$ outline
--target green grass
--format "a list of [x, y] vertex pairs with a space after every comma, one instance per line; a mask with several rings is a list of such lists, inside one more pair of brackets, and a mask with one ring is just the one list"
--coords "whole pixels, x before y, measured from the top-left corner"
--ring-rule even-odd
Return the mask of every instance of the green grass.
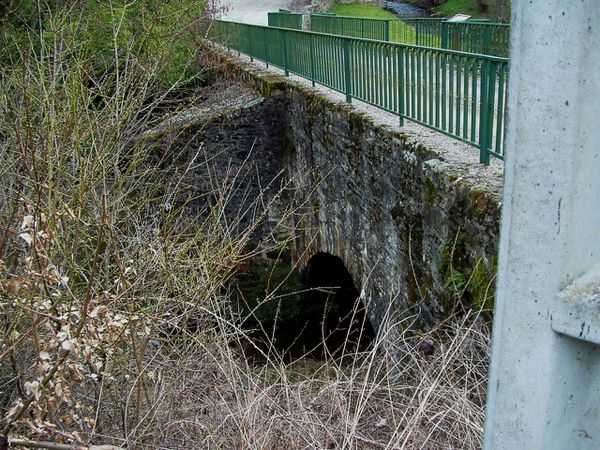
[[396, 17], [390, 12], [380, 7], [356, 3], [350, 4], [337, 4], [332, 7], [330, 12], [332, 12], [340, 16], [345, 16], [369, 18], [384, 19], [395, 19]]
[[[350, 4], [337, 4], [332, 7], [330, 12], [332, 12], [339, 16], [344, 16], [361, 18], [384, 19], [397, 19], [392, 13], [382, 8], [376, 6], [354, 3]], [[400, 21], [396, 21], [390, 28], [390, 41], [411, 44], [415, 44], [415, 32], [414, 27], [407, 26]]]

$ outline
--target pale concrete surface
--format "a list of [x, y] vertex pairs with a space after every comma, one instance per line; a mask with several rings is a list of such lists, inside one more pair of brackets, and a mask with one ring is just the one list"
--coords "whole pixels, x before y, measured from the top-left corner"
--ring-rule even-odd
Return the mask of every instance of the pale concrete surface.
[[[600, 162], [600, 96], [600, 51], [600, 11], [597, 0], [566, 2], [562, 0], [542, 0], [535, 2], [513, 2], [510, 76], [504, 198], [492, 355], [484, 449], [489, 450], [596, 450], [600, 448], [600, 346], [596, 345], [600, 300], [596, 265], [600, 262], [600, 178], [597, 173]], [[587, 293], [585, 298], [573, 299], [574, 289], [579, 289], [583, 279], [597, 284], [581, 291]], [[595, 301], [595, 314], [586, 319], [582, 315], [590, 301]], [[575, 333], [572, 328], [578, 319], [583, 332]], [[572, 317], [572, 323], [564, 323], [566, 317]]]
[[279, 9], [289, 9], [292, 4], [292, 0], [223, 0], [222, 3], [227, 9], [227, 10], [222, 18], [226, 20], [255, 24], [267, 25], [268, 20], [266, 13], [276, 11]]

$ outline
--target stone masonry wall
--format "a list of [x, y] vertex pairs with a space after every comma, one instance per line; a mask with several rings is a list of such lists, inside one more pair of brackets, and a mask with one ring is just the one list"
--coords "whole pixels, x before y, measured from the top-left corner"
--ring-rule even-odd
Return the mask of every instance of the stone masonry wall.
[[286, 149], [280, 149], [288, 155], [288, 174], [296, 190], [295, 196], [302, 208], [296, 218], [298, 233], [295, 245], [295, 258], [304, 264], [319, 251], [330, 253], [341, 258], [352, 275], [368, 306], [371, 320], [376, 327], [381, 324], [388, 310], [395, 313], [418, 312], [424, 323], [434, 323], [459, 306], [490, 306], [494, 290], [494, 277], [499, 231], [501, 179], [491, 182], [483, 176], [474, 175], [471, 165], [452, 162], [440, 152], [424, 146], [412, 137], [386, 126], [377, 125], [367, 116], [348, 105], [331, 100], [309, 87], [267, 74], [253, 67], [236, 65], [235, 74], [251, 82], [267, 97], [279, 99], [285, 106], [287, 126], [273, 132], [285, 133]]

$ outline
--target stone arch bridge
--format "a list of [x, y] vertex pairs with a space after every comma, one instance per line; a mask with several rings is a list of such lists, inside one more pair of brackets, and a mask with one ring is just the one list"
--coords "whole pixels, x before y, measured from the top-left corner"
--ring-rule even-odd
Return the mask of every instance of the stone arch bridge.
[[[501, 202], [502, 164], [479, 165], [477, 149], [465, 153], [465, 145], [420, 127], [398, 127], [396, 117], [388, 123], [357, 106], [296, 80], [278, 75], [239, 59], [225, 60], [230, 78], [224, 84], [222, 99], [216, 102], [216, 112], [208, 113], [201, 107], [181, 123], [200, 117], [205, 123], [198, 138], [210, 160], [222, 158], [225, 166], [248, 164], [251, 159], [259, 176], [238, 177], [237, 210], [252, 215], [252, 200], [261, 194], [269, 205], [269, 221], [259, 232], [258, 240], [273, 234], [272, 225], [280, 222], [282, 203], [294, 203], [294, 211], [285, 228], [295, 230], [293, 242], [288, 248], [291, 261], [302, 269], [318, 254], [328, 254], [341, 259], [368, 309], [368, 318], [377, 329], [388, 313], [417, 313], [425, 323], [434, 323], [456, 308], [457, 299], [465, 306], [492, 306]], [[269, 202], [269, 197], [278, 197], [282, 183], [286, 186], [284, 202]], [[285, 240], [289, 231], [275, 231], [275, 238]]]

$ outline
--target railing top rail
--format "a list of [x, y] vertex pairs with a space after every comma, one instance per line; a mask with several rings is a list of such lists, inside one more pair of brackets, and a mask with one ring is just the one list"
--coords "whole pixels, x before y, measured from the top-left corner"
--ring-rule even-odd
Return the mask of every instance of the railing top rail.
[[273, 11], [266, 13], [269, 14], [275, 14], [292, 15], [305, 15], [302, 13], [293, 12], [285, 10], [280, 10], [278, 11]]
[[371, 18], [367, 17], [346, 16], [338, 15], [316, 14], [310, 14], [311, 17], [322, 17], [332, 19], [344, 19], [363, 20], [383, 22], [388, 22], [393, 21], [398, 19]]
[[509, 62], [508, 58], [476, 53], [433, 47], [385, 41], [341, 35], [316, 32], [305, 30], [299, 30], [287, 28], [269, 26], [222, 20], [216, 20], [219, 22], [231, 23], [250, 27], [259, 28], [275, 29], [291, 33], [305, 34], [310, 34], [329, 37], [344, 40], [363, 42], [367, 42], [399, 48], [409, 48], [419, 50], [423, 50], [458, 56], [469, 57], [498, 62]]
[[401, 17], [392, 20], [401, 20], [399, 21], [407, 20], [411, 20], [430, 21], [443, 21], [447, 20], [447, 18], [441, 17], [436, 18], [428, 17]]

